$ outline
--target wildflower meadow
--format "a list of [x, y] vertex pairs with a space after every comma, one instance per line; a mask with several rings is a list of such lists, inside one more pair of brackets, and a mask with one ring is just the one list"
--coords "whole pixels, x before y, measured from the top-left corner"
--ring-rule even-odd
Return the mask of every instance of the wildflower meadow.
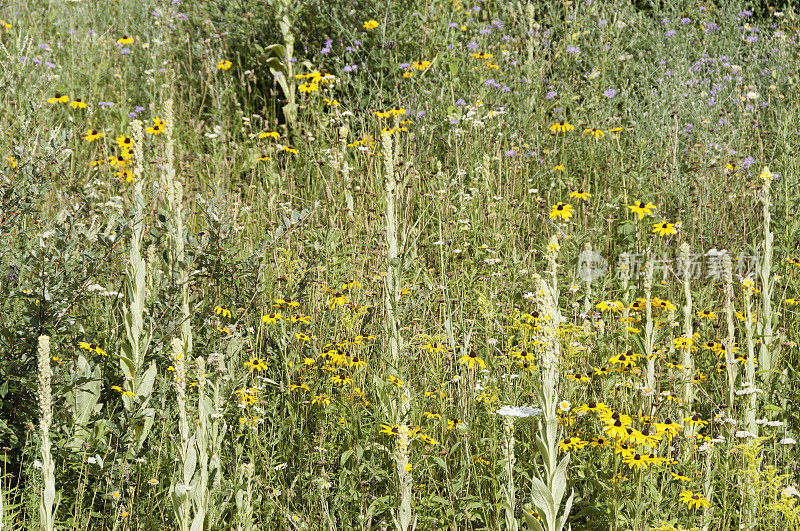
[[800, 530], [800, 348], [800, 11], [793, 1], [694, 0], [16, 0], [0, 2], [0, 517], [1, 530], [159, 530], [782, 530]]

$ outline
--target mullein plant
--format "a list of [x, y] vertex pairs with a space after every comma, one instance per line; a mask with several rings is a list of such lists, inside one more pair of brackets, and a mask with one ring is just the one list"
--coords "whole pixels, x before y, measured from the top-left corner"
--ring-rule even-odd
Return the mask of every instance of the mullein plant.
[[738, 370], [738, 366], [734, 355], [735, 337], [732, 268], [732, 261], [730, 256], [727, 252], [722, 258], [723, 262], [724, 298], [724, 311], [726, 316], [727, 332], [727, 336], [725, 344], [725, 365], [728, 389], [728, 407], [730, 412], [734, 412], [735, 384]]
[[648, 255], [645, 265], [644, 292], [645, 300], [645, 316], [644, 353], [647, 364], [645, 378], [646, 392], [651, 396], [655, 395], [656, 382], [655, 381], [655, 356], [653, 352], [655, 337], [652, 315], [652, 292], [654, 269], [654, 263], [651, 256]]
[[[683, 386], [682, 398], [685, 411], [687, 416], [691, 416], [693, 403], [694, 393], [692, 381], [694, 372], [693, 370], [692, 353], [693, 330], [692, 323], [693, 318], [692, 309], [692, 300], [690, 280], [690, 246], [685, 242], [679, 247], [679, 263], [681, 267], [681, 275], [683, 283], [685, 302], [683, 309], [684, 325], [684, 336], [689, 344], [684, 344], [682, 351], [682, 357], [681, 364], [683, 367], [683, 371], [686, 376]], [[685, 429], [685, 433], [687, 437], [691, 435], [694, 429], [692, 425], [687, 423]]]
[[[557, 414], [558, 400], [557, 391], [561, 350], [558, 329], [562, 319], [551, 290], [551, 286], [539, 276], [535, 274], [537, 307], [542, 317], [540, 369], [542, 386], [538, 393], [539, 406], [542, 411], [542, 417], [538, 422], [538, 432], [535, 437], [537, 449], [543, 460], [542, 467], [537, 469], [537, 474], [533, 479], [532, 500], [544, 521], [540, 522], [528, 513], [524, 514], [528, 527], [533, 530], [560, 531], [565, 527], [573, 499], [573, 492], [567, 499], [563, 512], [558, 516], [567, 487], [567, 469], [570, 459], [569, 451], [559, 462], [558, 457], [558, 442], [560, 437]], [[548, 250], [548, 260], [551, 271], [555, 271], [558, 251], [557, 236], [552, 236]], [[554, 276], [551, 282], [557, 290], [556, 280]]]
[[193, 489], [190, 493], [194, 512], [192, 529], [204, 529], [207, 516], [211, 510], [209, 471], [209, 454], [211, 438], [211, 433], [209, 425], [213, 405], [211, 399], [206, 393], [206, 365], [204, 357], [197, 357], [195, 361], [198, 393], [198, 419], [196, 424], [195, 439], [199, 469]]
[[382, 133], [382, 142], [384, 173], [384, 190], [386, 206], [386, 225], [385, 236], [387, 248], [387, 268], [385, 306], [389, 363], [399, 375], [400, 380], [405, 383], [400, 387], [400, 398], [393, 400], [390, 409], [395, 415], [396, 423], [400, 428], [395, 455], [395, 463], [398, 476], [399, 490], [399, 504], [394, 520], [397, 528], [406, 531], [412, 524], [413, 514], [411, 485], [412, 481], [409, 454], [410, 447], [408, 438], [407, 421], [410, 404], [410, 385], [404, 375], [401, 353], [402, 348], [397, 316], [397, 312], [400, 299], [400, 277], [401, 269], [398, 246], [397, 209], [398, 180], [394, 170], [394, 155], [393, 142], [390, 134]]
[[185, 228], [183, 206], [183, 185], [175, 178], [174, 155], [174, 119], [173, 102], [170, 98], [164, 105], [164, 115], [165, 157], [163, 177], [163, 188], [166, 192], [167, 216], [167, 224], [171, 249], [170, 278], [176, 278], [180, 286], [181, 298], [181, 339], [183, 343], [183, 353], [187, 358], [191, 357], [193, 343], [191, 323], [191, 313], [189, 301], [189, 279], [188, 266], [185, 261], [185, 249], [184, 234]]
[[754, 281], [750, 279], [745, 279], [741, 282], [745, 298], [745, 330], [747, 350], [747, 356], [745, 366], [745, 379], [742, 392], [746, 396], [745, 411], [745, 418], [744, 422], [746, 431], [758, 436], [758, 426], [756, 423], [756, 403], [758, 390], [757, 389], [755, 379], [755, 349], [754, 332], [752, 324], [752, 309], [751, 296], [754, 289]]
[[170, 487], [170, 491], [177, 527], [181, 531], [189, 531], [191, 520], [191, 507], [189, 493], [197, 462], [197, 453], [195, 449], [194, 441], [190, 438], [187, 410], [186, 385], [186, 360], [181, 339], [173, 338], [171, 342], [174, 373], [174, 383], [179, 416], [179, 439], [176, 443], [177, 448], [176, 455], [178, 460], [177, 469], [177, 476]]
[[43, 487], [39, 504], [39, 527], [41, 531], [52, 531], [54, 527], [54, 505], [57, 501], [54, 471], [54, 463], [51, 453], [50, 428], [52, 421], [52, 405], [51, 384], [52, 372], [50, 362], [50, 337], [43, 335], [38, 338], [38, 395], [40, 414], [41, 448], [42, 465], [41, 470]]
[[132, 394], [123, 393], [123, 401], [127, 410], [131, 411], [133, 407], [132, 395], [141, 377], [141, 372], [150, 339], [144, 329], [144, 320], [147, 268], [142, 252], [142, 242], [145, 229], [145, 207], [143, 173], [143, 133], [141, 121], [136, 120], [132, 123], [133, 145], [133, 174], [134, 178], [130, 207], [131, 237], [128, 256], [129, 260], [126, 278], [128, 298], [128, 306], [124, 306], [124, 319], [127, 342], [122, 345], [123, 355], [120, 356], [120, 366], [126, 378], [125, 389]]
[[758, 276], [761, 283], [761, 301], [762, 305], [760, 318], [756, 328], [757, 336], [761, 338], [760, 347], [758, 356], [759, 362], [759, 368], [763, 375], [765, 389], [769, 389], [775, 362], [771, 348], [773, 340], [773, 314], [771, 302], [774, 285], [774, 278], [772, 274], [772, 264], [774, 236], [771, 230], [771, 219], [770, 206], [771, 184], [773, 176], [768, 167], [764, 167], [760, 175], [763, 184], [761, 198], [763, 217], [763, 227], [764, 231], [763, 252], [759, 266]]

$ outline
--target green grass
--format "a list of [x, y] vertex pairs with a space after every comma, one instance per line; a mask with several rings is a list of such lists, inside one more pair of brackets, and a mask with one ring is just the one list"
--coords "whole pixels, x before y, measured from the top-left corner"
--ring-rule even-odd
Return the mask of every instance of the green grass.
[[[575, 493], [567, 522], [575, 529], [795, 529], [798, 519], [794, 498], [781, 493], [798, 483], [795, 447], [781, 442], [798, 436], [797, 340], [800, 267], [797, 161], [797, 13], [748, 13], [744, 3], [677, 3], [637, 10], [625, 2], [508, 2], [349, 3], [179, 2], [18, 2], [0, 11], [3, 67], [0, 160], [0, 442], [3, 529], [36, 529], [42, 485], [36, 351], [39, 335], [51, 336], [54, 410], [50, 435], [59, 500], [54, 515], [57, 529], [179, 529], [171, 493], [184, 482], [190, 448], [208, 448], [206, 489], [189, 473], [189, 515], [206, 509], [205, 529], [393, 529], [402, 491], [396, 468], [397, 438], [391, 433], [403, 395], [410, 396], [412, 514], [418, 529], [501, 529], [527, 526], [524, 512], [543, 511], [531, 495], [549, 457], [535, 439], [547, 431], [539, 419], [517, 419], [511, 433], [495, 412], [503, 406], [543, 406], [542, 357], [558, 351], [557, 401], [571, 404], [559, 413], [559, 440], [572, 439], [564, 500]], [[751, 264], [756, 289], [769, 290], [774, 336], [762, 339], [763, 297], [753, 293], [753, 347], [757, 358], [763, 339], [776, 362], [771, 373], [755, 370], [757, 427], [746, 426], [751, 395], [737, 394], [732, 410], [718, 355], [702, 346], [728, 336], [723, 278], [704, 274], [690, 282], [695, 382], [692, 410], [675, 400], [694, 375], [677, 367], [683, 356], [672, 340], [686, 331], [684, 283], [677, 273], [678, 248], [685, 242], [694, 256], [725, 248], [734, 259], [734, 273], [748, 273], [739, 257], [766, 255], [762, 168], [780, 175], [771, 182], [772, 288]], [[708, 425], [653, 442], [652, 452], [666, 461], [636, 471], [613, 446], [592, 446], [609, 422], [575, 411], [592, 400], [632, 418], [631, 428], [699, 415]], [[619, 256], [625, 252], [667, 261], [672, 270], [657, 269], [651, 297], [672, 302], [673, 312], [653, 309], [656, 390], [643, 392], [646, 359], [626, 370], [610, 359], [623, 353], [645, 354], [645, 310], [601, 311], [598, 303], [619, 300], [625, 308], [644, 296], [644, 274], [626, 281], [616, 274]], [[119, 362], [131, 342], [123, 318], [131, 303], [130, 248], [134, 219], [143, 223], [145, 363], [129, 382]], [[141, 186], [145, 208], [132, 210], [134, 185], [107, 162], [135, 118], [152, 127], [173, 100], [174, 131], [144, 135]], [[283, 43], [278, 21], [286, 16], [295, 37], [296, 74], [330, 73], [336, 81], [317, 81], [317, 91], [299, 92], [312, 78], [296, 79], [297, 124], [285, 123], [285, 93], [271, 72], [269, 45]], [[398, 183], [398, 259], [387, 262], [384, 130], [391, 130]], [[186, 354], [188, 434], [180, 434], [172, 340], [183, 335], [189, 323], [194, 347]], [[389, 267], [398, 270], [402, 295], [394, 302], [401, 345], [399, 358], [390, 355], [386, 280]], [[579, 256], [587, 244], [609, 262], [609, 273], [588, 284], [578, 275]], [[555, 329], [536, 300], [536, 273], [557, 287], [556, 305], [564, 320]], [[184, 234], [177, 231], [169, 168], [183, 187]], [[81, 390], [100, 388], [86, 421], [78, 423]], [[694, 511], [678, 498], [687, 490], [708, 498], [709, 508]], [[744, 323], [734, 316], [734, 337], [741, 356], [749, 351]], [[203, 407], [198, 406], [196, 357], [206, 361]], [[744, 289], [733, 275], [733, 312], [745, 311]], [[58, 93], [88, 102], [87, 110], [47, 101]], [[655, 204], [653, 215], [641, 219], [627, 207], [639, 200]], [[137, 388], [151, 361], [158, 371], [151, 390]], [[574, 216], [563, 220], [550, 215], [559, 201], [573, 206]], [[659, 237], [653, 224], [676, 223], [676, 234]], [[509, 493], [508, 434], [513, 434], [512, 498]], [[740, 362], [735, 389], [745, 389], [745, 361]], [[105, 134], [93, 142], [83, 139], [90, 128]], [[592, 195], [585, 200], [569, 196], [580, 189]], [[561, 121], [575, 130], [550, 132]], [[561, 249], [547, 251], [553, 235]]]

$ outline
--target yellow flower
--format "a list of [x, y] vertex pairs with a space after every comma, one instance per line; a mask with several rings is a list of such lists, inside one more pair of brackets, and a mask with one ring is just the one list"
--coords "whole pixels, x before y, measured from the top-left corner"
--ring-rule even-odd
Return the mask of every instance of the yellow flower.
[[389, 376], [387, 379], [388, 382], [392, 383], [398, 387], [398, 388], [402, 388], [403, 386], [403, 382], [398, 378], [394, 376]]
[[663, 221], [659, 223], [653, 224], [653, 228], [652, 232], [660, 235], [658, 236], [666, 236], [676, 234], [677, 230], [674, 224]]
[[319, 90], [319, 88], [318, 84], [312, 81], [303, 84], [299, 86], [299, 90], [301, 93], [314, 92]]
[[68, 96], [64, 95], [59, 94], [61, 93], [57, 93], [52, 97], [48, 99], [47, 98], [47, 102], [51, 104], [62, 103], [67, 103], [69, 100]]
[[703, 496], [699, 494], [687, 490], [687, 491], [682, 492], [679, 498], [680, 501], [687, 504], [690, 509], [699, 509], [702, 507], [709, 507], [710, 505], [709, 501]]
[[117, 391], [124, 396], [133, 397], [135, 396], [133, 392], [126, 390], [123, 389], [119, 386], [111, 386], [111, 389]]
[[579, 189], [579, 190], [571, 192], [570, 194], [570, 198], [575, 198], [580, 199], [586, 201], [592, 197], [592, 194], [583, 191], [583, 189]]
[[88, 129], [86, 133], [83, 138], [89, 142], [93, 142], [93, 141], [103, 137], [104, 133], [101, 131], [90, 129], [89, 131]]
[[653, 215], [651, 210], [655, 209], [655, 204], [647, 202], [646, 204], [642, 201], [638, 201], [631, 205], [627, 206], [630, 210], [638, 215], [640, 220], [647, 216]]
[[385, 433], [389, 435], [398, 436], [399, 434], [399, 426], [397, 425], [393, 425], [381, 424], [382, 429], [379, 433]]
[[469, 369], [473, 369], [474, 365], [479, 365], [481, 369], [485, 369], [485, 364], [484, 360], [479, 357], [476, 352], [473, 351], [461, 357], [458, 361], [460, 363], [468, 366]]
[[605, 134], [602, 130], [591, 128], [586, 128], [588, 129], [584, 129], [583, 133], [588, 134], [594, 136], [596, 140], [598, 140], [602, 138], [604, 138]]
[[643, 458], [639, 453], [634, 453], [634, 454], [626, 456], [623, 460], [624, 463], [628, 465], [630, 469], [636, 468], [637, 470], [648, 467], [648, 461]]
[[276, 132], [263, 132], [259, 133], [258, 138], [261, 139], [270, 138], [274, 140], [279, 140], [280, 136], [280, 134]]
[[220, 60], [217, 64], [218, 71], [219, 70], [225, 70], [225, 71], [229, 70], [232, 66], [232, 62], [228, 60]]
[[552, 219], [560, 218], [563, 219], [569, 219], [573, 214], [573, 207], [569, 204], [565, 204], [560, 202], [553, 206], [552, 207], [549, 216]]
[[551, 125], [549, 129], [551, 133], [562, 133], [574, 130], [574, 126], [566, 122], [562, 121]]
[[134, 181], [134, 177], [133, 173], [129, 170], [125, 169], [120, 171], [115, 172], [115, 176], [120, 182], [124, 181], [129, 183]]
[[262, 316], [262, 322], [265, 323], [276, 323], [281, 320], [282, 316], [282, 314], [278, 313], [273, 313]]
[[696, 315], [701, 318], [705, 318], [711, 320], [716, 319], [716, 316], [717, 317], [715, 313], [709, 310], [707, 310], [697, 311]]
[[331, 403], [331, 397], [325, 394], [321, 394], [323, 395], [317, 395], [313, 397], [312, 401], [312, 405], [316, 405], [318, 404], [322, 406], [325, 406]]
[[124, 36], [116, 41], [119, 44], [131, 44], [135, 41], [134, 40], [133, 38], [126, 36]]
[[232, 316], [230, 310], [223, 308], [220, 306], [215, 306], [213, 310], [216, 315], [220, 315], [223, 317], [231, 318]]
[[431, 65], [431, 61], [414, 61], [411, 65], [412, 68], [419, 70], [426, 70]]
[[250, 369], [251, 372], [256, 371], [260, 372], [268, 368], [267, 360], [259, 358], [253, 358], [243, 364]]
[[345, 374], [338, 374], [331, 377], [330, 381], [338, 385], [348, 385], [353, 383], [353, 380]]
[[74, 109], [83, 109], [87, 108], [87, 103], [83, 102], [81, 98], [77, 98], [72, 102], [71, 101], [70, 106]]
[[363, 27], [367, 30], [371, 30], [377, 28], [381, 24], [375, 20], [371, 20], [364, 22]]

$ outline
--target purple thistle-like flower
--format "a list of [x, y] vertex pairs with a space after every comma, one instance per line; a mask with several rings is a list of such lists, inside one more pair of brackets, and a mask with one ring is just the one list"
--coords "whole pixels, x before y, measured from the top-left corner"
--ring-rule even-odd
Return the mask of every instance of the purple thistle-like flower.
[[556, 97], [557, 97], [557, 93], [554, 91], [550, 91], [546, 93], [545, 97], [548, 99], [552, 99]]
[[606, 97], [610, 99], [615, 97], [617, 93], [616, 89], [610, 88], [606, 89], [603, 93]]
[[129, 48], [125, 47], [121, 49], [120, 52], [122, 55], [126, 55], [132, 53], [132, 52]]
[[677, 32], [673, 29], [669, 30], [665, 33], [666, 38], [667, 37], [670, 37], [676, 34]]
[[456, 107], [457, 106], [465, 106], [466, 104], [465, 100], [464, 100], [460, 98], [455, 102]]
[[571, 46], [567, 46], [566, 51], [571, 54], [576, 54], [580, 53], [580, 49], [579, 47], [570, 45]]
[[743, 160], [742, 165], [745, 169], [747, 169], [752, 166], [755, 162], [754, 158], [750, 156], [748, 156]]

